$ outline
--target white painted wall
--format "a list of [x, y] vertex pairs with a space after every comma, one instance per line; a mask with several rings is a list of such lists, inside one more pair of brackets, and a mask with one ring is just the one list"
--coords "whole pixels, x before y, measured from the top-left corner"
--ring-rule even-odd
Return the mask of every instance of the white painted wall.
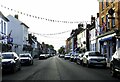
[[[10, 15], [6, 17], [10, 20], [8, 24], [8, 33], [12, 30], [11, 36], [13, 39], [13, 44], [12, 51], [13, 51], [19, 54], [24, 52], [22, 50], [23, 48], [23, 44], [27, 44], [26, 40], [28, 39], [27, 33], [28, 35], [28, 29], [23, 25], [21, 25], [22, 22]], [[18, 45], [18, 46], [16, 49], [15, 46]]]
[[90, 51], [96, 51], [96, 28], [92, 28], [94, 29], [90, 30]]
[[[86, 48], [86, 44], [83, 44], [84, 40], [86, 43], [86, 30], [82, 32], [77, 35], [77, 44], [78, 42], [77, 46], [81, 48]], [[81, 45], [82, 45], [82, 46], [81, 47]]]

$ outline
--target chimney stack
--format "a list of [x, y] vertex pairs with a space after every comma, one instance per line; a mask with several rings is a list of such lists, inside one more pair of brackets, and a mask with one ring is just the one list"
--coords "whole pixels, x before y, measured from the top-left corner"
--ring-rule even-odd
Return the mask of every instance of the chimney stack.
[[18, 15], [13, 16], [17, 19], [18, 19]]

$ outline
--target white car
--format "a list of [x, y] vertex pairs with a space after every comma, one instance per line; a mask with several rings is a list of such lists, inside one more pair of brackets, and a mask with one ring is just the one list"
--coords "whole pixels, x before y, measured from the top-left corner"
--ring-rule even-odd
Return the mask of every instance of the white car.
[[39, 56], [39, 60], [42, 59], [46, 59], [47, 58], [47, 54], [40, 54]]
[[82, 66], [82, 64], [84, 53], [80, 53], [77, 58], [77, 64], [81, 64]]
[[75, 53], [74, 56], [73, 61], [76, 62], [78, 57], [79, 53]]
[[87, 65], [87, 67], [94, 66], [101, 66], [106, 67], [107, 63], [106, 62], [106, 57], [105, 59], [104, 55], [103, 55], [98, 52], [94, 51], [89, 51], [85, 52], [85, 53], [83, 57], [83, 65]]
[[64, 59], [67, 60], [65, 59], [70, 59], [70, 54], [65, 54]]
[[74, 54], [71, 54], [70, 59], [70, 61], [73, 61], [74, 59]]
[[18, 54], [17, 54], [14, 52], [5, 52], [3, 53], [2, 54], [2, 72], [9, 72], [7, 71], [14, 73], [18, 70], [21, 70], [20, 58], [19, 58]]
[[22, 65], [26, 65], [25, 64], [29, 65], [33, 65], [33, 58], [30, 53], [26, 53], [22, 54], [19, 54], [20, 60]]
[[115, 77], [119, 76], [117, 75], [120, 74], [120, 49], [119, 47], [113, 55], [110, 63], [110, 66], [111, 70], [110, 68], [111, 72], [111, 76]]

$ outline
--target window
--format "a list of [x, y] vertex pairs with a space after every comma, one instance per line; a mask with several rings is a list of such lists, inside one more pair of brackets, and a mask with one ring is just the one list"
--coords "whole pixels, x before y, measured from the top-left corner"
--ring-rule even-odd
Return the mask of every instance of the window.
[[108, 0], [106, 0], [106, 7], [110, 6], [109, 5]]
[[102, 10], [104, 10], [104, 1], [102, 1]]
[[1, 19], [1, 32], [4, 33], [3, 30], [3, 21]]
[[110, 28], [109, 23], [108, 14], [106, 16], [106, 24], [107, 32]]
[[95, 44], [95, 52], [96, 50], [96, 42]]
[[[112, 28], [116, 27], [115, 26], [115, 19], [112, 19]], [[115, 13], [114, 12], [113, 17], [115, 17]]]
[[100, 30], [100, 34], [103, 34], [104, 28], [105, 28], [104, 17], [102, 19], [101, 29]]
[[6, 23], [4, 21], [4, 32], [6, 35]]
[[104, 22], [104, 16], [102, 19], [102, 25]]
[[112, 3], [116, 0], [111, 0], [111, 4]]

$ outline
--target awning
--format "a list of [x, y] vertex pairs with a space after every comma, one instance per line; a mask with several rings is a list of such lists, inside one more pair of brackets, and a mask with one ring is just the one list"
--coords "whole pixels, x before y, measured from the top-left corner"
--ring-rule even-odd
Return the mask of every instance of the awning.
[[98, 42], [102, 42], [112, 40], [113, 37], [110, 37], [102, 39]]

